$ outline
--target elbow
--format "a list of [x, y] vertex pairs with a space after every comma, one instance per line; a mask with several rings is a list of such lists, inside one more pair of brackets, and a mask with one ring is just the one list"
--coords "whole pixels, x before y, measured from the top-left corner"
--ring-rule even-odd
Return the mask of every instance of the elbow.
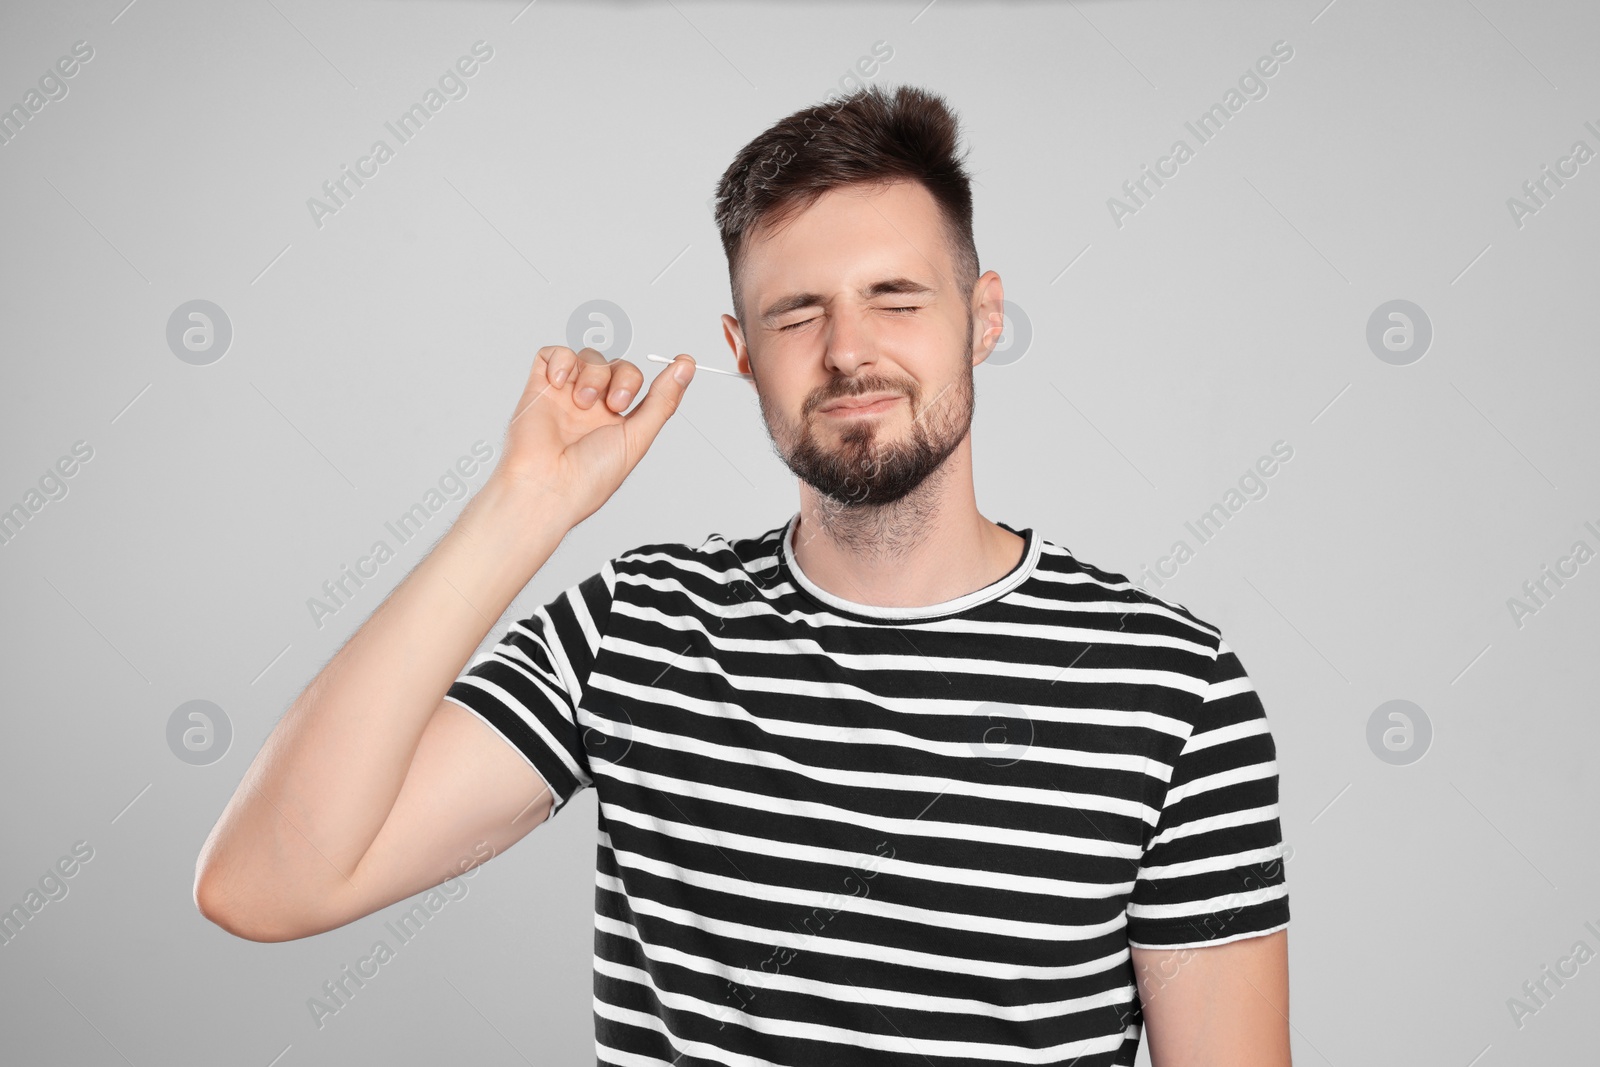
[[229, 933], [242, 939], [260, 943], [275, 943], [294, 939], [298, 935], [275, 928], [250, 917], [249, 910], [235, 906], [232, 897], [213, 879], [209, 879], [202, 873], [197, 875], [193, 894], [196, 908], [205, 919]]

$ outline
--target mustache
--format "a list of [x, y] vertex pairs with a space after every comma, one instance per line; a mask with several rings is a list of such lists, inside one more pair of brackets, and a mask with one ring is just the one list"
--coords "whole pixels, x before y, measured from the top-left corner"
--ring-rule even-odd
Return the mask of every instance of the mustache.
[[858, 381], [852, 386], [832, 389], [827, 393], [813, 397], [808, 406], [808, 412], [813, 412], [828, 404], [838, 400], [849, 399], [874, 393], [892, 393], [915, 401], [917, 394], [916, 386], [887, 381], [876, 382], [870, 381]]

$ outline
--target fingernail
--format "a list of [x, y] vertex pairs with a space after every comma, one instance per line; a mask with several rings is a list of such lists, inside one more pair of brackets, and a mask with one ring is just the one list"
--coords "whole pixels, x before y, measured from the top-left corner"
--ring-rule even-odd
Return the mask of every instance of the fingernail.
[[614, 403], [619, 406], [627, 404], [631, 394], [629, 390], [624, 389], [616, 392], [613, 396]]
[[693, 366], [692, 361], [687, 360], [677, 361], [680, 364], [673, 369], [674, 380], [680, 384], [687, 384], [691, 379], [693, 372]]
[[592, 387], [583, 387], [576, 393], [575, 397], [577, 401], [583, 404], [591, 403], [598, 395], [597, 390]]
[[567, 373], [567, 368], [564, 367], [557, 370], [552, 377], [553, 384], [560, 386], [565, 380]]

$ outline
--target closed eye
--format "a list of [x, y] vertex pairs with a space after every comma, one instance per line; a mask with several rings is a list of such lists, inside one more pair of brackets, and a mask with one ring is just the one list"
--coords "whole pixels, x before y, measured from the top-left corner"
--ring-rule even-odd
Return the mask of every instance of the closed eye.
[[[921, 306], [909, 306], [905, 307], [900, 307], [880, 308], [883, 310], [897, 313], [910, 312], [921, 310]], [[807, 324], [816, 320], [812, 319], [806, 319], [786, 326], [780, 327], [779, 332], [791, 330]]]

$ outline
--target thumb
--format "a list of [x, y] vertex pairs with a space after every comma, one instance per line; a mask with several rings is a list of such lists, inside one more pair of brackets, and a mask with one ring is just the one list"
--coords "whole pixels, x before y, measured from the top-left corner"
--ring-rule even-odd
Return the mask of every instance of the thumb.
[[695, 363], [691, 356], [681, 353], [652, 380], [644, 398], [625, 418], [624, 424], [630, 470], [651, 446], [667, 420], [677, 409], [695, 372]]

